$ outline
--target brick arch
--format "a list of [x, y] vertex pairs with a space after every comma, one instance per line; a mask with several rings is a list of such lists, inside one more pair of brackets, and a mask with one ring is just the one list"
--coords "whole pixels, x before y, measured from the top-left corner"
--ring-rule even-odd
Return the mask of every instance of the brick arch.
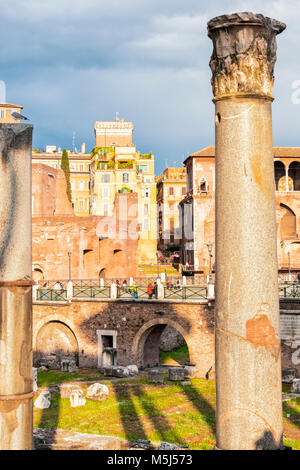
[[[145, 323], [139, 330], [135, 336], [133, 341], [132, 350], [132, 355], [135, 361], [138, 366], [145, 365], [144, 362], [144, 350], [145, 344], [148, 338], [154, 330], [160, 326], [171, 326], [175, 329], [182, 335], [186, 342], [189, 351], [191, 351], [189, 336], [188, 332], [177, 322], [168, 318], [156, 318]], [[162, 328], [158, 333], [160, 338], [160, 336], [163, 330]]]
[[58, 314], [52, 314], [54, 315], [50, 315], [35, 323], [34, 324], [32, 339], [33, 341], [33, 349], [36, 350], [37, 346], [37, 340], [38, 334], [43, 327], [48, 323], [53, 322], [57, 322], [65, 324], [72, 332], [74, 335], [76, 339], [76, 340], [78, 344], [78, 337], [75, 326], [72, 320], [68, 319], [67, 321], [65, 318]]
[[35, 341], [36, 341], [36, 347], [34, 357], [34, 361], [37, 366], [46, 358], [48, 362], [50, 358], [50, 368], [60, 369], [62, 360], [67, 359], [77, 366], [79, 365], [79, 347], [78, 340], [73, 330], [65, 322], [60, 319], [48, 320], [37, 330]]

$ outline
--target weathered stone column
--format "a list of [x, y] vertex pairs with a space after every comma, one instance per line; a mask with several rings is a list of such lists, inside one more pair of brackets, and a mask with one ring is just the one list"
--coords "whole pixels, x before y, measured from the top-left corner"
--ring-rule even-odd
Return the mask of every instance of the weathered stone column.
[[31, 237], [31, 207], [32, 195], [31, 190], [32, 126], [23, 124], [0, 124], [0, 131], [0, 450], [26, 450], [32, 448], [33, 417], [32, 412], [33, 383], [32, 370], [32, 289], [31, 272], [32, 266]]
[[239, 13], [215, 18], [208, 23], [208, 35], [213, 41], [214, 48], [210, 63], [216, 114], [216, 339], [217, 449], [279, 449], [282, 445], [281, 363], [280, 350], [279, 309], [276, 240], [274, 178], [271, 108], [274, 66], [276, 59], [276, 35], [285, 29], [285, 24], [258, 14]]

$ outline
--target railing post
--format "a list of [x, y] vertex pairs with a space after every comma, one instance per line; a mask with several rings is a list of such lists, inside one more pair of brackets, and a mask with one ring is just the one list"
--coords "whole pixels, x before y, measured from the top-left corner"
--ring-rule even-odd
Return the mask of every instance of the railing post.
[[67, 300], [71, 300], [73, 296], [73, 285], [72, 280], [69, 280], [67, 284]]
[[158, 292], [157, 290], [158, 295], [158, 299], [164, 299], [164, 286], [161, 284], [159, 284], [158, 287]]
[[110, 298], [112, 299], [116, 299], [117, 297], [117, 285], [114, 283], [111, 284], [110, 293]]
[[38, 283], [34, 285], [33, 284], [32, 291], [32, 297], [33, 301], [36, 301], [37, 299], [37, 290], [39, 289], [39, 285]]
[[207, 286], [207, 299], [211, 300], [215, 298], [215, 291], [214, 293], [215, 288], [214, 284], [210, 283]]

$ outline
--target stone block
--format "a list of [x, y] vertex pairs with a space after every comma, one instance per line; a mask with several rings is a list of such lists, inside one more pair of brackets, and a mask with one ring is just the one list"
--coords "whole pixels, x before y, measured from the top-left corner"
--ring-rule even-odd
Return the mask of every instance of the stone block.
[[106, 376], [113, 376], [113, 370], [115, 366], [106, 366], [102, 368], [101, 367], [101, 372]]
[[185, 378], [185, 372], [183, 368], [169, 368], [168, 373], [169, 371], [169, 380], [172, 381], [183, 381]]
[[174, 450], [178, 449], [178, 446], [174, 445], [176, 444], [173, 444], [166, 442], [162, 441], [160, 445], [159, 444], [158, 450]]
[[75, 407], [84, 406], [86, 403], [86, 399], [84, 395], [84, 393], [82, 389], [77, 389], [79, 390], [73, 390], [70, 395], [70, 405], [71, 407]]
[[163, 373], [156, 369], [151, 369], [153, 370], [149, 370], [148, 375], [148, 382], [153, 383], [164, 383], [164, 377]]
[[196, 367], [194, 366], [186, 365], [185, 364], [184, 369], [185, 378], [189, 378], [194, 377], [194, 376], [196, 373]]
[[294, 369], [284, 369], [286, 370], [282, 370], [282, 382], [285, 383], [291, 384], [296, 377], [296, 370]]
[[300, 394], [300, 379], [293, 379], [291, 390], [292, 393]]
[[38, 369], [34, 367], [32, 368], [33, 370], [33, 392], [36, 392], [38, 390], [37, 379], [37, 373]]
[[118, 366], [113, 368], [113, 376], [116, 377], [121, 378], [125, 378], [129, 376], [129, 371], [126, 367]]
[[88, 388], [86, 397], [91, 400], [100, 401], [102, 401], [108, 398], [109, 394], [109, 390], [107, 386], [103, 384], [98, 383], [94, 383], [96, 384], [93, 384]]
[[61, 398], [70, 398], [71, 393], [76, 390], [80, 390], [80, 386], [77, 384], [61, 384], [59, 388], [60, 388], [60, 394]]
[[51, 395], [49, 391], [42, 391], [39, 395], [34, 404], [35, 408], [42, 409], [46, 409], [50, 407], [51, 403]]
[[135, 365], [130, 365], [125, 368], [129, 371], [129, 375], [132, 376], [137, 376], [138, 374], [138, 367]]

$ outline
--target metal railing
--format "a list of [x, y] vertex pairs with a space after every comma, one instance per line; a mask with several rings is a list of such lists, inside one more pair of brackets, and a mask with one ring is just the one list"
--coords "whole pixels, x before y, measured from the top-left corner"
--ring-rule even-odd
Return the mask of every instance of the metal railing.
[[73, 298], [110, 298], [111, 294], [110, 291], [110, 287], [88, 286], [84, 287], [73, 287]]
[[37, 300], [40, 301], [66, 301], [67, 295], [67, 291], [64, 289], [56, 290], [58, 289], [37, 289]]
[[291, 283], [279, 284], [279, 295], [280, 297], [289, 298], [300, 298], [300, 283], [293, 282]]
[[147, 289], [147, 287], [140, 286], [134, 285], [136, 286], [129, 286], [124, 288], [120, 287], [117, 290], [117, 298], [148, 298]]
[[184, 300], [193, 299], [197, 300], [202, 299], [206, 299], [207, 297], [207, 287], [205, 286], [185, 286], [178, 288], [176, 286], [172, 288], [165, 287], [164, 290], [164, 298], [167, 299], [180, 299]]

